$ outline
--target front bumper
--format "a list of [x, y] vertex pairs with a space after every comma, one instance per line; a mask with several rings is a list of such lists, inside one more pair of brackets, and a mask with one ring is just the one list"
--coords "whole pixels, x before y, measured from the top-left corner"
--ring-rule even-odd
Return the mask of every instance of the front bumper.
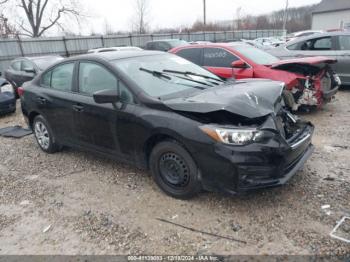
[[311, 142], [314, 128], [310, 123], [305, 123], [304, 128], [294, 137], [288, 141], [284, 139], [279, 135], [267, 142], [262, 144], [256, 143], [240, 147], [221, 144], [215, 144], [212, 152], [199, 152], [195, 157], [201, 171], [203, 188], [207, 190], [225, 192], [231, 194], [238, 194], [257, 189], [280, 186], [286, 184], [302, 167], [309, 158], [314, 150], [314, 148]]
[[1, 115], [14, 112], [16, 109], [16, 101], [15, 96], [11, 93], [0, 93], [0, 113]]

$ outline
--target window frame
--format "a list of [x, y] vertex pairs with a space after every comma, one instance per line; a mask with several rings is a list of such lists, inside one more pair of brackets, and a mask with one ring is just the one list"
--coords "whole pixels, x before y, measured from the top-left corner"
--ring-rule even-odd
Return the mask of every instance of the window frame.
[[204, 55], [205, 53], [205, 49], [210, 49], [208, 48], [215, 49], [221, 49], [227, 52], [236, 57], [237, 57], [237, 59], [236, 61], [240, 60], [246, 63], [248, 66], [248, 67], [244, 69], [248, 69], [253, 67], [244, 59], [238, 55], [225, 48], [219, 47], [213, 47], [207, 46], [209, 47], [203, 47], [202, 56], [202, 63], [204, 67], [217, 68], [224, 68], [228, 69], [228, 68], [232, 69], [232, 67], [225, 67], [209, 66], [205, 65], [205, 59]]
[[93, 98], [93, 94], [91, 94], [80, 92], [80, 64], [83, 63], [89, 63], [94, 64], [103, 68], [113, 75], [116, 79], [117, 83], [117, 90], [119, 97], [120, 95], [120, 83], [122, 83], [132, 96], [132, 102], [130, 103], [125, 102], [121, 101], [120, 102], [124, 104], [137, 104], [136, 99], [136, 97], [134, 93], [128, 86], [125, 82], [121, 80], [119, 76], [104, 64], [97, 61], [91, 60], [79, 60], [76, 64], [76, 87], [74, 91], [75, 94], [81, 95], [87, 97]]
[[187, 58], [184, 57], [179, 54], [179, 53], [183, 51], [186, 51], [191, 50], [189, 51], [195, 50], [199, 50], [199, 64], [196, 65], [198, 65], [203, 67], [204, 65], [204, 48], [202, 47], [190, 47], [186, 48], [182, 48], [177, 51], [176, 54], [177, 55], [195, 64], [197, 64], [196, 63], [192, 61]]
[[[39, 84], [40, 87], [50, 89], [48, 90], [53, 90], [61, 92], [70, 93], [75, 93], [74, 90], [75, 90], [76, 82], [76, 75], [77, 65], [77, 61], [68, 61], [61, 63], [50, 68], [40, 75]], [[52, 74], [54, 70], [58, 67], [65, 65], [67, 64], [73, 64], [73, 66], [72, 85], [70, 90], [62, 90], [54, 88], [51, 86], [52, 84]], [[45, 75], [49, 73], [50, 74], [50, 86], [43, 85], [43, 81], [42, 81]]]
[[340, 44], [340, 37], [349, 37], [350, 39], [350, 34], [346, 35], [337, 35], [336, 38], [336, 46], [335, 51], [346, 52], [350, 52], [350, 50], [342, 50]]

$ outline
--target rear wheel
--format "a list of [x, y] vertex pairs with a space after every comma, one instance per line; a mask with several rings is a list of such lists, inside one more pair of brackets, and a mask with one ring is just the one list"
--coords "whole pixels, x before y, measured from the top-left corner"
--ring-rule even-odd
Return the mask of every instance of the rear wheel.
[[200, 172], [197, 166], [188, 152], [181, 145], [174, 141], [165, 141], [156, 145], [152, 151], [150, 158], [150, 168], [153, 176], [158, 186], [167, 194], [175, 198], [182, 199], [189, 199], [195, 196], [200, 191], [201, 187], [199, 176]]
[[39, 146], [44, 152], [49, 153], [54, 153], [58, 151], [59, 151], [60, 147], [57, 143], [57, 142], [51, 129], [48, 123], [45, 118], [40, 115], [36, 116], [33, 122], [33, 129], [35, 137]]

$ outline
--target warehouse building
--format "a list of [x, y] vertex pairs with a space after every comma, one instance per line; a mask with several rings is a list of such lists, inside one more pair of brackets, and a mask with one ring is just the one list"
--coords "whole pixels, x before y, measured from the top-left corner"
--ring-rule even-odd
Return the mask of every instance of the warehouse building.
[[312, 30], [324, 30], [345, 29], [350, 30], [350, 0], [323, 0], [315, 9], [312, 14]]

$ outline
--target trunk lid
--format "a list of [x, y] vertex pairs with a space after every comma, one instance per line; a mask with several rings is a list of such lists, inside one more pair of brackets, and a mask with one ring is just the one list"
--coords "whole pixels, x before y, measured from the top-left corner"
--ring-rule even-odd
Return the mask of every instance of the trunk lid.
[[285, 60], [281, 60], [270, 65], [269, 66], [273, 69], [284, 69], [287, 67], [301, 65], [306, 66], [304, 65], [309, 65], [313, 66], [322, 67], [326, 64], [333, 64], [337, 62], [337, 60], [331, 58], [318, 56], [316, 57], [310, 57], [291, 59]]

